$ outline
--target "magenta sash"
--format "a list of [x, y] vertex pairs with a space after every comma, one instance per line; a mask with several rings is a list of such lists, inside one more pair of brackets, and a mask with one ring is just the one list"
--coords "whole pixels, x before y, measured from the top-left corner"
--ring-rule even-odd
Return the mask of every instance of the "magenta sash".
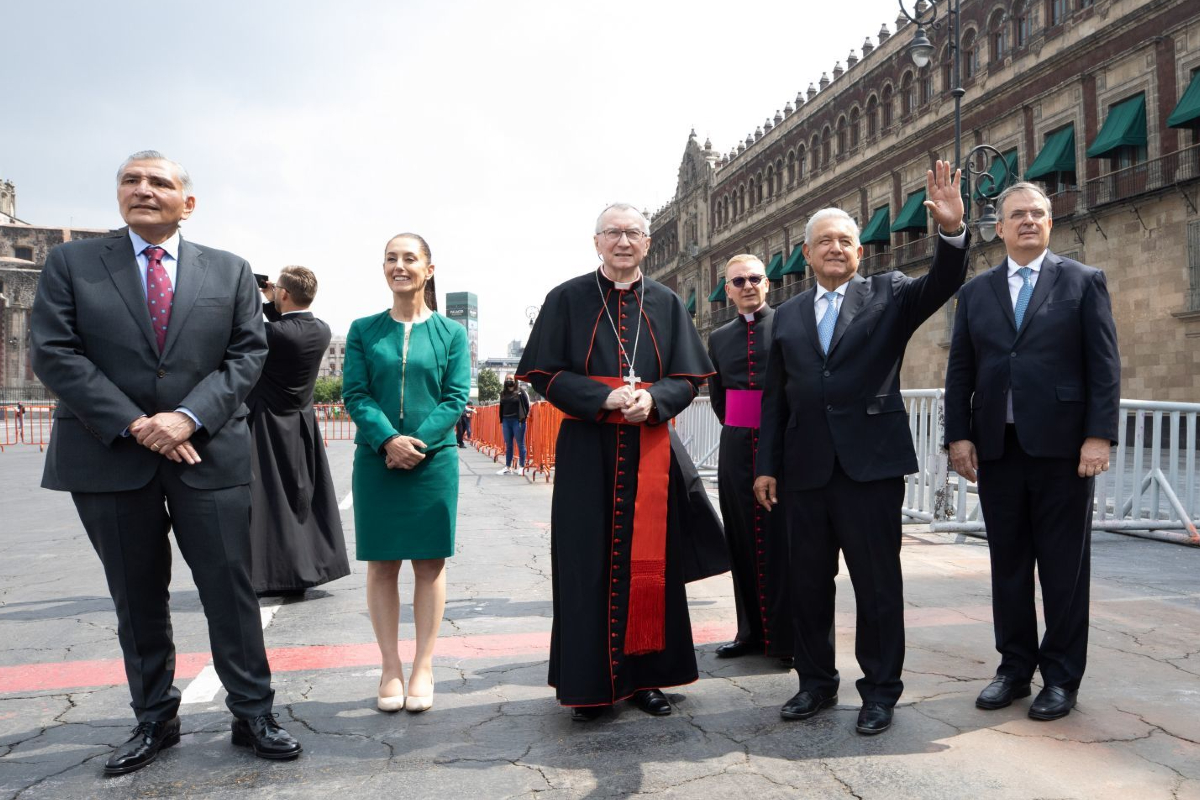
[[760, 427], [762, 394], [762, 390], [726, 390], [726, 404], [725, 425], [757, 429]]

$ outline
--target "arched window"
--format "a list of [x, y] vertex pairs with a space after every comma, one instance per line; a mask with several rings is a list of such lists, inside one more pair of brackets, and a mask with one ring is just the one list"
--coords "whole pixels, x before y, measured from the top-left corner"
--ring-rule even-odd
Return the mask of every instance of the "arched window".
[[762, 202], [764, 198], [763, 175], [761, 171], [756, 174], [755, 184], [756, 188], [754, 199], [754, 203], [756, 206]]
[[868, 139], [872, 139], [878, 134], [878, 100], [875, 95], [871, 95], [868, 99], [866, 109], [867, 135]]
[[922, 107], [926, 106], [933, 98], [934, 94], [934, 71], [932, 65], [928, 65], [921, 69], [918, 75], [919, 81], [919, 102]]
[[1049, 0], [1047, 14], [1047, 26], [1051, 27], [1059, 25], [1063, 23], [1068, 13], [1068, 0]]
[[938, 62], [941, 67], [941, 78], [942, 82], [941, 87], [943, 93], [949, 93], [953, 88], [953, 66], [950, 54], [949, 45], [942, 50], [941, 56]]
[[1014, 28], [1014, 48], [1020, 48], [1024, 47], [1028, 44], [1031, 31], [1031, 26], [1030, 13], [1026, 3], [1022, 0], [1015, 0], [1013, 6]]
[[784, 163], [782, 158], [778, 158], [775, 165], [775, 186], [774, 193], [777, 194], [781, 193], [783, 188], [783, 173]]
[[805, 148], [803, 144], [797, 146], [796, 157], [796, 180], [799, 182], [804, 180], [805, 162]]
[[814, 175], [819, 171], [821, 166], [820, 157], [820, 148], [821, 144], [819, 135], [814, 133], [812, 137], [810, 145], [811, 161], [811, 171]]
[[826, 166], [830, 163], [831, 153], [832, 133], [830, 128], [827, 124], [823, 129], [821, 136], [821, 158], [822, 166]]
[[787, 157], [787, 181], [789, 186], [795, 183], [796, 179], [796, 155], [795, 151], [789, 151]]
[[754, 178], [751, 178], [749, 184], [749, 205], [750, 209], [754, 208], [758, 200], [761, 200], [761, 196], [758, 191], [760, 185], [759, 181]]
[[775, 173], [774, 166], [772, 165], [768, 167], [766, 175], [766, 185], [765, 190], [767, 199], [770, 199], [774, 195], [775, 179]]
[[858, 147], [860, 142], [860, 113], [858, 107], [856, 106], [851, 109], [849, 128], [849, 140], [850, 148], [854, 149]]
[[996, 10], [989, 21], [989, 36], [991, 48], [990, 57], [990, 62], [995, 63], [1001, 61], [1007, 56], [1009, 47], [1008, 30], [1005, 20], [1005, 16], [1003, 10]]
[[975, 78], [978, 74], [980, 69], [979, 44], [976, 31], [972, 29], [967, 31], [963, 36], [963, 51], [962, 76], [965, 81]]
[[836, 138], [836, 153], [840, 158], [846, 154], [848, 147], [848, 126], [846, 117], [843, 115], [837, 119]]
[[912, 71], [906, 71], [902, 77], [900, 83], [901, 117], [903, 119], [909, 116], [916, 108], [916, 94]]
[[737, 207], [738, 215], [743, 215], [745, 212], [746, 188], [744, 184], [739, 186]]
[[889, 84], [884, 87], [880, 104], [881, 108], [881, 125], [884, 130], [890, 128], [893, 123], [893, 87]]

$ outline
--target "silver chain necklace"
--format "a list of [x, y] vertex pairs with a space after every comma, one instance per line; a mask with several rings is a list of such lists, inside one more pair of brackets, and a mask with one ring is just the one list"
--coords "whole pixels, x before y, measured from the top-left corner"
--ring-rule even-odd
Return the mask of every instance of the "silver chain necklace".
[[[622, 380], [628, 384], [631, 390], [636, 389], [636, 384], [642, 379], [634, 373], [634, 365], [639, 343], [643, 312], [642, 305], [644, 300], [645, 284], [643, 280], [641, 296], [638, 300], [638, 324], [636, 329], [633, 350], [633, 359], [629, 356], [625, 349], [614, 320], [607, 306], [606, 298], [599, 279], [600, 268], [598, 268], [595, 277], [596, 283], [602, 306], [612, 329], [622, 355], [629, 365], [628, 373]], [[637, 294], [635, 289], [635, 299]]]

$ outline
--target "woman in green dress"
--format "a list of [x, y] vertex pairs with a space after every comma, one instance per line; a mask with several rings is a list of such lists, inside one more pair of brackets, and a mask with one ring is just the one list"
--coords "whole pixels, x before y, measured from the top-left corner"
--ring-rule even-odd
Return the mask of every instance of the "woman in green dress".
[[[418, 235], [406, 233], [393, 237], [386, 245], [383, 272], [394, 299], [390, 310], [354, 321], [347, 337], [343, 379], [343, 402], [357, 426], [352, 488], [358, 561], [367, 561], [367, 605], [382, 658], [382, 674], [376, 706], [383, 711], [426, 711], [433, 703], [433, 650], [445, 603], [445, 559], [453, 554], [459, 478], [455, 425], [465, 408], [471, 382], [466, 328], [432, 311], [425, 302], [426, 284], [434, 269], [428, 244]], [[415, 580], [413, 607], [416, 635], [416, 652], [406, 691], [403, 668], [398, 649], [399, 601], [398, 579], [402, 561], [411, 561]]]

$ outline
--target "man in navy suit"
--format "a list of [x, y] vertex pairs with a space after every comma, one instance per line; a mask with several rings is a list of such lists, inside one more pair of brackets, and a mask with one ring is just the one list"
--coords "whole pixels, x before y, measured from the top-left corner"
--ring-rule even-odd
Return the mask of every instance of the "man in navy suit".
[[[1090, 536], [1095, 476], [1108, 469], [1110, 448], [1117, 435], [1121, 364], [1104, 272], [1052, 253], [1048, 248], [1052, 222], [1050, 201], [1037, 185], [1019, 182], [999, 195], [997, 232], [1006, 246], [1007, 259], [970, 282], [959, 293], [945, 387], [945, 436], [954, 470], [978, 484], [991, 558], [995, 639], [1002, 659], [995, 678], [976, 699], [977, 708], [997, 710], [1031, 694], [1030, 679], [1037, 669], [1044, 685], [1027, 712], [1032, 719], [1051, 720], [1066, 716], [1074, 706], [1086, 662], [1090, 569]], [[1041, 582], [1046, 631], [1039, 647], [1034, 595], [1034, 566]]]
[[787, 517], [798, 692], [780, 711], [785, 719], [805, 719], [837, 703], [838, 675], [832, 638], [835, 584], [839, 549], [844, 555], [857, 598], [856, 655], [865, 676], [856, 684], [863, 701], [855, 728], [863, 735], [877, 734], [890, 727], [894, 706], [903, 689], [904, 626], [900, 551], [904, 476], [918, 467], [898, 377], [907, 342], [919, 326], [951, 298], [965, 277], [967, 255], [959, 172], [940, 160], [928, 174], [926, 207], [939, 227], [939, 238], [928, 274], [914, 279], [894, 271], [865, 278], [856, 273], [862, 252], [857, 224], [837, 208], [818, 210], [807, 223], [804, 253], [818, 284], [782, 305], [776, 312], [764, 392], [755, 493], [757, 501], [770, 511], [782, 496]]
[[104, 764], [106, 774], [122, 774], [143, 768], [180, 739], [180, 692], [173, 685], [175, 657], [169, 606], [171, 563], [170, 530], [191, 571], [207, 618], [214, 666], [227, 692], [226, 704], [235, 716], [231, 739], [265, 758], [286, 759], [298, 756], [302, 747], [274, 721], [270, 678], [257, 601], [249, 580], [250, 437], [244, 400], [259, 377], [267, 351], [256, 284], [248, 264], [236, 255], [182, 240], [179, 224], [191, 215], [196, 202], [186, 170], [156, 151], [142, 151], [128, 158], [117, 172], [117, 198], [126, 229], [111, 237], [73, 241], [53, 248], [40, 277], [30, 319], [34, 373], [59, 397], [41, 486], [70, 492], [85, 530], [102, 563], [117, 614], [118, 633], [138, 727]]

